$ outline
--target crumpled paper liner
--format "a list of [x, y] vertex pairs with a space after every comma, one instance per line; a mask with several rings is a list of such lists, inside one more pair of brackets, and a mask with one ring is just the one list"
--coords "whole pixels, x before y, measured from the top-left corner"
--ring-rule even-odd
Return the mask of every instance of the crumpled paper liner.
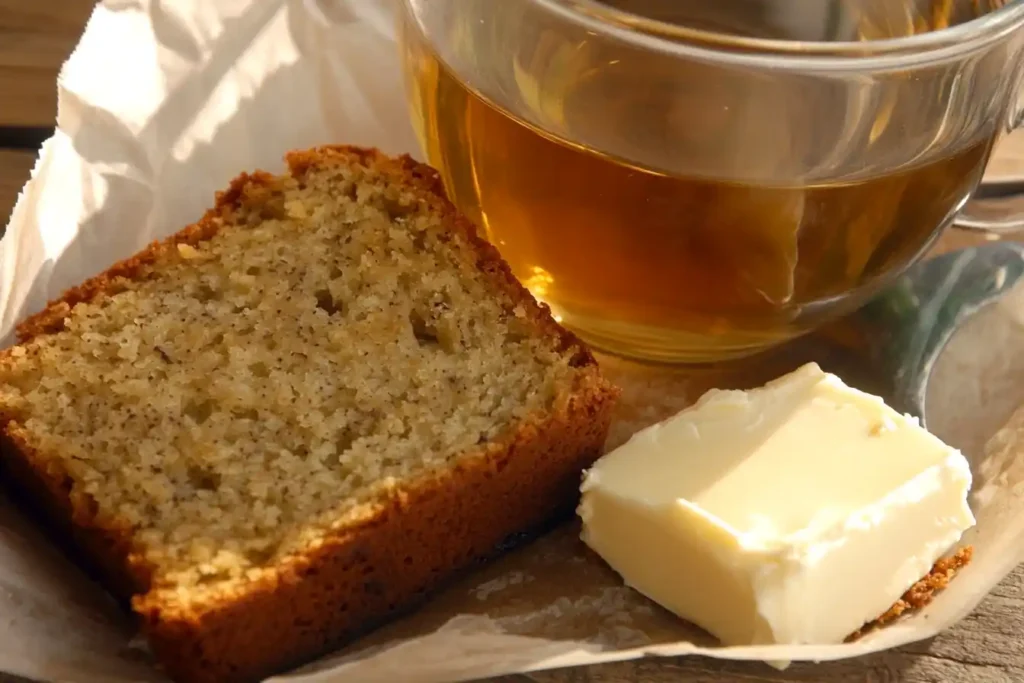
[[[226, 0], [109, 0], [98, 8], [60, 79], [58, 131], [45, 145], [0, 246], [0, 344], [10, 343], [14, 323], [69, 287], [198, 218], [220, 188], [244, 169], [280, 170], [284, 151], [332, 142], [378, 146], [388, 152], [417, 151], [405, 108], [390, 0], [254, 0], [245, 3]], [[629, 589], [579, 542], [572, 523], [456, 582], [418, 612], [280, 680], [432, 683], [656, 655], [700, 654], [720, 658], [763, 660], [823, 660], [850, 657], [928, 638], [969, 612], [1021, 560], [1024, 533], [1024, 410], [1013, 412], [1024, 400], [1024, 362], [1014, 357], [1024, 341], [1024, 290], [983, 312], [955, 338], [940, 364], [928, 403], [932, 428], [971, 457], [977, 479], [972, 503], [979, 523], [964, 540], [975, 545], [974, 562], [923, 612], [848, 645], [722, 648], [698, 629], [675, 618]], [[126, 617], [4, 499], [0, 497], [0, 670], [36, 679], [115, 682], [164, 680]], [[672, 414], [712, 386], [753, 387], [811, 358], [866, 390], [878, 383], [862, 360], [822, 337], [808, 339], [768, 358], [723, 369], [677, 371], [603, 357], [605, 370], [625, 391], [608, 445], [618, 445], [637, 429]]]

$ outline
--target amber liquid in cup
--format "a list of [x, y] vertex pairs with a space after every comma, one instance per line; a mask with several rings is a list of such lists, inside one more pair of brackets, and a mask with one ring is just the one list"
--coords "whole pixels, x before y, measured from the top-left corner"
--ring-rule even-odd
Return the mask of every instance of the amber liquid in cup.
[[[982, 174], [995, 136], [995, 125], [940, 157], [875, 172], [868, 168], [854, 179], [798, 185], [737, 182], [674, 174], [628, 162], [569, 140], [586, 139], [603, 130], [635, 138], [637, 146], [656, 147], [660, 126], [692, 132], [691, 154], [714, 153], [746, 116], [777, 116], [790, 122], [807, 113], [800, 103], [764, 92], [763, 112], [710, 112], [730, 83], [709, 83], [681, 106], [678, 92], [659, 87], [659, 67], [644, 68], [641, 55], [624, 64], [584, 45], [561, 56], [516, 57], [516, 79], [524, 97], [571, 134], [557, 138], [522, 121], [477, 95], [413, 32], [406, 32], [404, 45], [415, 122], [428, 160], [441, 171], [452, 200], [482, 228], [527, 288], [582, 338], [605, 350], [650, 359], [699, 362], [743, 355], [804, 333], [821, 321], [814, 311], [902, 267], [917, 257], [963, 204]], [[779, 138], [758, 141], [757, 158], [771, 158], [774, 145], [782, 157], [799, 153], [781, 132]], [[899, 135], [899, 120], [885, 119], [884, 106], [869, 140], [885, 145], [886, 136]], [[545, 71], [530, 72], [535, 62]]]

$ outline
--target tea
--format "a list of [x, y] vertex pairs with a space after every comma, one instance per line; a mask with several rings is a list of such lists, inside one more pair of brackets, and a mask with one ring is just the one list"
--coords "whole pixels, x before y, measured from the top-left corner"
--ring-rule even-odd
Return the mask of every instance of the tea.
[[[818, 152], [785, 135], [809, 108], [767, 88], [748, 112], [710, 114], [731, 84], [717, 79], [689, 98], [686, 108], [665, 100], [657, 63], [613, 59], [585, 43], [555, 59], [528, 51], [513, 55], [517, 96], [567, 134], [558, 135], [526, 122], [485, 100], [449, 69], [415, 31], [406, 32], [405, 50], [415, 122], [429, 161], [440, 170], [452, 199], [487, 233], [522, 282], [578, 335], [603, 349], [646, 358], [695, 361], [741, 355], [803, 333], [820, 321], [817, 309], [911, 262], [954, 215], [978, 181], [991, 148], [995, 126], [936, 159], [925, 140], [915, 161], [883, 172], [840, 173], [837, 179], [799, 177], [789, 162]], [[740, 182], [665, 170], [681, 149], [690, 160], [715, 159], [725, 151], [750, 179]], [[877, 143], [883, 155], [888, 139], [903, 134], [898, 106], [873, 110], [865, 144]], [[659, 150], [667, 153], [665, 164], [643, 164], [576, 141], [600, 139], [601, 135], [625, 137], [657, 162]], [[764, 130], [765, 121], [778, 121], [778, 135], [744, 135], [752, 116]], [[666, 117], [675, 117], [672, 146], [658, 145]], [[482, 70], [499, 55], [481, 48], [476, 54]], [[528, 50], [545, 50], [543, 35]], [[936, 140], [944, 132], [924, 131]]]

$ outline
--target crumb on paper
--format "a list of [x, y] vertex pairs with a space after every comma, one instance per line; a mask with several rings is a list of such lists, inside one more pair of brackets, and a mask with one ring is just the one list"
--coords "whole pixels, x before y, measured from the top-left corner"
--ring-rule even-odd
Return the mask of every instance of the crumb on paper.
[[857, 631], [847, 637], [846, 642], [852, 642], [872, 631], [890, 624], [905, 615], [922, 609], [930, 603], [938, 593], [945, 589], [958, 572], [970, 562], [973, 552], [973, 546], [965, 546], [949, 557], [937, 561], [931, 571], [909, 589], [883, 614], [873, 621], [866, 624]]

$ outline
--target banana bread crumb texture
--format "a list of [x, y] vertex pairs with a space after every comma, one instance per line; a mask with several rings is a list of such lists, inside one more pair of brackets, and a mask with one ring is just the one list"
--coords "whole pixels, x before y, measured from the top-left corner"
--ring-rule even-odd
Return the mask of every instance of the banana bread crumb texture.
[[313, 552], [330, 538], [372, 522], [402, 491], [442, 472], [458, 471], [492, 455], [523, 425], [542, 425], [549, 416], [586, 403], [596, 424], [571, 451], [597, 457], [615, 393], [600, 377], [589, 353], [550, 319], [511, 278], [506, 267], [439, 195], [436, 174], [412, 162], [354, 148], [328, 148], [289, 155], [290, 174], [241, 176], [201, 222], [71, 292], [20, 328], [24, 342], [0, 355], [0, 423], [10, 446], [38, 472], [61, 481], [75, 516], [126, 539], [128, 557], [118, 559], [144, 578], [134, 590], [155, 592], [178, 609], [239, 595], [292, 558]]

